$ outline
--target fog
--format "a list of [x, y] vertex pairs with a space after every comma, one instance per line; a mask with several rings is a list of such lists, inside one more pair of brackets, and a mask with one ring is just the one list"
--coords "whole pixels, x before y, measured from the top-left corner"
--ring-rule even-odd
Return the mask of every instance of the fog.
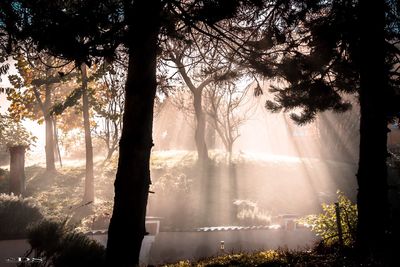
[[[320, 212], [321, 203], [335, 202], [337, 190], [342, 191], [354, 201], [356, 192], [357, 134], [357, 107], [343, 114], [336, 114], [328, 112], [319, 115], [314, 122], [303, 126], [298, 126], [292, 121], [287, 113], [272, 114], [263, 107], [266, 98], [254, 98], [245, 104], [252, 107], [251, 115], [240, 129], [240, 136], [234, 145], [232, 163], [228, 162], [224, 148], [217, 135], [209, 128], [206, 136], [211, 162], [206, 168], [198, 168], [195, 163], [196, 155], [193, 133], [195, 125], [193, 116], [181, 112], [171, 103], [166, 103], [154, 123], [154, 143], [153, 154], [157, 159], [156, 167], [152, 172], [153, 186], [155, 193], [150, 196], [148, 215], [163, 217], [162, 226], [172, 230], [190, 229], [196, 227], [230, 225], [251, 225], [272, 224], [275, 218], [283, 214], [303, 215]], [[172, 184], [168, 184], [167, 180], [173, 180]]]
[[[245, 101], [236, 114], [246, 114], [246, 118], [238, 129], [238, 138], [234, 143], [231, 157], [226, 151], [222, 141], [208, 121], [205, 136], [210, 160], [203, 164], [198, 163], [194, 134], [196, 123], [194, 114], [178, 107], [172, 100], [165, 98], [159, 106], [154, 119], [153, 130], [154, 145], [151, 158], [151, 186], [147, 210], [148, 219], [159, 221], [158, 232], [150, 250], [150, 261], [157, 262], [215, 255], [219, 250], [219, 239], [225, 240], [227, 248], [234, 250], [251, 250], [284, 246], [292, 248], [309, 246], [316, 238], [308, 228], [287, 233], [287, 222], [281, 218], [290, 217], [292, 221], [303, 216], [321, 212], [321, 203], [335, 203], [339, 189], [354, 202], [356, 197], [356, 182], [358, 134], [358, 109], [356, 104], [351, 111], [339, 114], [327, 111], [318, 115], [313, 122], [300, 126], [295, 124], [288, 113], [271, 113], [265, 109], [264, 104], [269, 95], [254, 97], [249, 89]], [[106, 153], [102, 140], [98, 139], [93, 130], [93, 140], [95, 171], [95, 201], [86, 205], [80, 201], [83, 196], [85, 156], [83, 132], [78, 128], [60, 136], [61, 161], [57, 160], [57, 174], [49, 174], [44, 171], [45, 162], [44, 151], [44, 127], [32, 121], [25, 121], [24, 125], [39, 139], [26, 154], [26, 180], [27, 195], [39, 200], [51, 216], [65, 217], [83, 231], [106, 230], [112, 213], [113, 187], [118, 157], [117, 151], [109, 161], [104, 161]]]

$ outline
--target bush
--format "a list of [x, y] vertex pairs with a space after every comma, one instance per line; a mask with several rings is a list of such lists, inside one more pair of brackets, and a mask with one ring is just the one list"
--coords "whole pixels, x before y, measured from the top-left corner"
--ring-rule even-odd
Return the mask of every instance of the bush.
[[9, 173], [8, 171], [1, 168], [0, 169], [0, 193], [8, 193], [9, 191]]
[[[293, 251], [285, 249], [279, 249], [277, 250], [273, 250], [250, 253], [227, 254], [213, 257], [192, 262], [188, 261], [181, 261], [177, 263], [164, 265], [163, 267], [218, 267], [227, 266], [244, 267], [253, 266], [274, 267], [297, 266], [307, 266], [311, 267], [328, 266], [363, 266], [356, 263], [354, 259], [335, 254], [323, 255], [316, 254], [312, 251]], [[368, 265], [368, 264], [364, 266], [382, 266], [383, 265]]]
[[66, 221], [62, 222], [50, 221], [43, 221], [32, 226], [29, 230], [28, 239], [32, 249], [26, 256], [28, 257], [32, 255], [36, 258], [42, 258], [43, 260], [40, 266], [69, 267], [99, 267], [104, 266], [105, 258], [105, 250], [103, 246], [88, 237], [82, 233], [77, 232], [66, 226]]
[[239, 200], [235, 200], [233, 204], [238, 207], [237, 208], [237, 218], [240, 224], [243, 225], [247, 225], [251, 226], [256, 225], [269, 225], [271, 222], [271, 215], [267, 212], [259, 208], [257, 203], [250, 200], [245, 200], [237, 199]]
[[[314, 231], [317, 235], [321, 237], [325, 245], [330, 246], [338, 244], [339, 240], [338, 228], [337, 226], [336, 217], [335, 204], [322, 204], [323, 213], [316, 215], [309, 215], [305, 217], [298, 220], [298, 222], [302, 224], [311, 226], [312, 231]], [[356, 232], [357, 218], [357, 206], [350, 201], [342, 192], [338, 191], [337, 193], [338, 197], [338, 201], [340, 209], [340, 216], [342, 228], [344, 245], [348, 246], [350, 247], [354, 245]]]
[[8, 239], [12, 239], [25, 238], [27, 235], [27, 227], [31, 224], [39, 221], [43, 219], [43, 215], [41, 213], [39, 209], [34, 202], [32, 198], [25, 198], [14, 196], [15, 195], [0, 194], [0, 240]]

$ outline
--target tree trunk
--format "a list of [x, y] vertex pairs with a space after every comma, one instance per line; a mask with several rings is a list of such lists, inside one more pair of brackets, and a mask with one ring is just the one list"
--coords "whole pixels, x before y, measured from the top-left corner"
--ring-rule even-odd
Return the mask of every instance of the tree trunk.
[[50, 113], [51, 103], [51, 89], [49, 85], [46, 85], [45, 91], [45, 95], [44, 112], [43, 110], [45, 121], [45, 141], [46, 163], [46, 170], [48, 171], [52, 171], [56, 170], [55, 165], [55, 154], [54, 137], [53, 120], [49, 113]]
[[106, 159], [103, 161], [107, 161], [110, 160], [112, 156], [116, 150], [117, 147], [113, 146], [111, 147], [109, 147], [107, 153]]
[[238, 199], [237, 172], [236, 164], [233, 163], [230, 158], [228, 165], [229, 183], [229, 205], [228, 209], [230, 213], [230, 221], [231, 225], [233, 225], [237, 224], [238, 220], [237, 219], [238, 210], [238, 206], [233, 203]]
[[86, 164], [86, 168], [85, 187], [84, 191], [83, 202], [86, 203], [94, 200], [94, 184], [93, 161], [93, 151], [91, 135], [90, 127], [89, 112], [89, 104], [87, 86], [87, 75], [86, 64], [81, 64], [82, 84], [83, 117], [84, 124], [85, 140]]
[[[127, 14], [130, 18], [129, 61], [127, 81], [125, 91], [125, 102], [122, 133], [120, 142], [118, 168], [114, 185], [115, 191], [113, 212], [109, 227], [106, 256], [107, 266], [124, 267], [136, 266], [139, 261], [139, 255], [143, 238], [146, 233], [145, 224], [146, 210], [150, 180], [149, 164], [152, 145], [153, 108], [156, 89], [156, 60], [157, 56], [160, 13], [160, 0], [150, 0], [146, 1], [135, 1], [135, 5], [131, 13]], [[141, 14], [146, 14], [145, 18]]]
[[56, 119], [54, 115], [53, 117], [54, 139], [56, 154], [61, 168], [63, 166], [62, 161], [62, 159], [59, 144], [59, 139], [58, 135]]
[[206, 138], [206, 142], [207, 148], [211, 149], [215, 149], [216, 147], [216, 132], [215, 128], [210, 125], [210, 123], [207, 123], [207, 128], [206, 126], [207, 131]]
[[202, 109], [202, 91], [200, 90], [193, 94], [194, 98], [194, 107], [196, 120], [195, 139], [196, 146], [198, 154], [198, 160], [200, 163], [204, 163], [208, 162], [209, 157], [208, 156], [208, 151], [207, 146], [205, 140], [205, 132], [206, 124], [205, 115]]
[[387, 190], [387, 168], [386, 164], [387, 148], [387, 125], [385, 104], [387, 103], [387, 89], [384, 68], [384, 15], [383, 2], [369, 1], [361, 1], [361, 21], [360, 25], [366, 29], [362, 30], [360, 42], [362, 53], [360, 59], [360, 109], [361, 113], [360, 124], [360, 138], [359, 167], [357, 175], [358, 185], [359, 186], [357, 199], [358, 207], [358, 218], [357, 241], [358, 248], [365, 254], [380, 254], [384, 248], [385, 240], [384, 242], [388, 211]]
[[229, 140], [228, 139], [228, 144], [226, 145], [228, 145], [226, 149], [228, 153], [228, 163], [230, 164], [232, 163], [232, 159], [233, 145], [233, 141]]
[[15, 146], [13, 147], [9, 147], [10, 157], [10, 193], [13, 193], [15, 195], [23, 195], [25, 190], [25, 174], [24, 170], [25, 162], [25, 151], [26, 147], [24, 146]]

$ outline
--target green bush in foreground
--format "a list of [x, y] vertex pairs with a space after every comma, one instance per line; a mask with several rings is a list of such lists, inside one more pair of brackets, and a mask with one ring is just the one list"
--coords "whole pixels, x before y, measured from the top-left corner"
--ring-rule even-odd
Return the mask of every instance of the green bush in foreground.
[[[297, 221], [305, 225], [310, 225], [312, 230], [319, 236], [321, 237], [323, 242], [328, 246], [337, 245], [339, 240], [338, 228], [336, 218], [335, 204], [322, 204], [323, 213], [315, 215], [309, 215]], [[354, 204], [345, 196], [343, 192], [339, 191], [337, 193], [338, 197], [338, 201], [340, 209], [340, 215], [344, 245], [348, 246], [350, 247], [354, 245], [356, 235], [357, 219], [357, 208], [356, 204]]]
[[386, 266], [368, 259], [361, 264], [359, 263], [354, 255], [334, 253], [326, 254], [319, 254], [314, 251], [294, 251], [279, 249], [281, 250], [273, 250], [251, 253], [247, 253], [231, 254], [200, 260], [196, 262], [182, 261], [174, 264], [164, 265], [164, 267], [208, 267], [233, 266], [237, 267], [252, 266], [275, 267], [285, 267], [289, 266], [308, 267], [319, 267], [324, 266], [339, 267], [348, 266], [346, 267], [359, 266]]
[[43, 216], [40, 211], [39, 207], [37, 207], [32, 198], [24, 198], [12, 195], [4, 194], [0, 194], [0, 240], [11, 239], [26, 238], [27, 234], [27, 227], [31, 224], [39, 221], [43, 219]]
[[82, 233], [77, 232], [66, 226], [65, 222], [43, 221], [29, 228], [28, 239], [32, 249], [25, 255], [28, 257], [42, 258], [43, 262], [34, 266], [74, 267], [100, 267], [104, 266], [105, 258], [105, 250], [103, 246]]

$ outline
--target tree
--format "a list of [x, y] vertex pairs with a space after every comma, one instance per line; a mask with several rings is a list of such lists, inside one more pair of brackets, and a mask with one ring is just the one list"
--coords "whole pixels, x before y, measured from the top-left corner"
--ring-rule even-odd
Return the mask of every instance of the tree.
[[40, 55], [36, 58], [29, 58], [21, 53], [16, 57], [16, 67], [18, 74], [9, 75], [9, 79], [13, 87], [8, 92], [8, 98], [11, 102], [9, 109], [10, 114], [15, 117], [35, 119], [40, 123], [44, 121], [45, 125], [45, 141], [46, 171], [55, 171], [55, 156], [56, 152], [55, 133], [56, 131], [54, 114], [51, 113], [51, 109], [55, 103], [54, 98], [63, 94], [65, 90], [60, 84], [66, 81], [68, 77], [60, 76], [60, 73], [64, 68], [56, 68], [51, 66], [65, 66], [68, 64], [53, 57], [46, 55]]
[[85, 190], [83, 198], [84, 202], [94, 202], [94, 184], [93, 161], [93, 150], [91, 134], [90, 126], [89, 113], [89, 102], [87, 82], [87, 75], [86, 64], [82, 62], [81, 67], [82, 89], [82, 96], [83, 118], [85, 138], [85, 146], [86, 158], [85, 165], [86, 163], [85, 177]]
[[232, 161], [232, 154], [234, 142], [240, 137], [239, 128], [249, 117], [252, 107], [245, 107], [245, 101], [248, 90], [247, 89], [239, 89], [233, 81], [228, 81], [214, 85], [213, 87], [206, 90], [206, 113], [212, 126], [216, 131], [224, 146], [227, 153], [228, 153], [229, 163]]
[[59, 115], [63, 113], [70, 107], [78, 105], [80, 98], [81, 100], [81, 106], [83, 122], [83, 126], [85, 143], [85, 184], [84, 191], [83, 202], [89, 203], [94, 201], [94, 187], [93, 152], [92, 140], [91, 131], [90, 112], [91, 106], [89, 94], [90, 96], [92, 93], [89, 87], [89, 83], [94, 77], [88, 78], [88, 73], [86, 64], [82, 63], [77, 71], [80, 77], [71, 86], [77, 86], [64, 100], [57, 103], [53, 106], [50, 113]]
[[25, 191], [25, 151], [30, 145], [36, 141], [36, 137], [32, 136], [22, 125], [21, 123], [11, 118], [6, 116], [0, 115], [0, 146], [7, 148], [10, 154], [10, 193], [13, 193], [15, 195], [23, 195]]
[[92, 105], [94, 110], [101, 121], [94, 130], [97, 137], [104, 141], [107, 150], [107, 154], [105, 160], [109, 160], [118, 148], [118, 143], [122, 127], [122, 119], [124, 100], [124, 88], [126, 74], [123, 66], [119, 66], [108, 64], [104, 64], [99, 68], [105, 68], [105, 71], [101, 72], [100, 77], [96, 81], [100, 84], [100, 88], [97, 88], [91, 98]]
[[[203, 92], [207, 85], [209, 85], [214, 79], [213, 75], [216, 73], [211, 73], [205, 74], [203, 70], [200, 70], [202, 61], [199, 62], [199, 57], [201, 61], [202, 53], [195, 48], [184, 44], [182, 48], [177, 42], [175, 45], [166, 50], [167, 56], [167, 60], [173, 62], [179, 73], [182, 79], [192, 94], [193, 98], [193, 102], [194, 112], [196, 120], [195, 133], [194, 137], [198, 156], [198, 161], [203, 164], [209, 161], [208, 149], [205, 141], [206, 121], [206, 117], [203, 108]], [[198, 54], [196, 58], [194, 53]]]
[[[399, 41], [398, 27], [390, 31], [385, 17], [396, 17], [394, 25], [399, 23], [398, 9], [390, 12], [384, 2], [352, 1], [294, 1], [287, 4], [285, 11], [281, 13], [281, 24], [272, 26], [270, 30], [273, 39], [281, 39], [273, 49], [279, 49], [281, 56], [274, 58], [267, 56], [270, 47], [261, 46], [263, 39], [253, 43], [254, 52], [252, 65], [270, 77], [277, 77], [286, 82], [271, 88], [276, 94], [275, 102], [270, 101], [266, 103], [267, 108], [273, 111], [301, 108], [302, 113], [292, 113], [292, 118], [300, 124], [313, 120], [318, 112], [326, 110], [342, 112], [350, 108], [350, 104], [342, 96], [347, 93], [358, 93], [361, 113], [360, 122], [360, 136], [359, 167], [357, 175], [358, 187], [358, 219], [357, 242], [358, 247], [363, 253], [382, 254], [388, 216], [386, 165], [386, 156], [387, 122], [394, 110], [399, 109], [394, 104], [395, 94], [399, 73], [397, 69], [399, 50], [395, 45]], [[393, 12], [398, 15], [391, 16]], [[265, 65], [267, 57], [269, 61]]]
[[[156, 73], [158, 44], [166, 38], [191, 38], [190, 30], [196, 29], [196, 24], [208, 25], [211, 29], [220, 21], [239, 16], [241, 14], [255, 18], [258, 14], [243, 12], [249, 7], [262, 5], [261, 1], [163, 1], [157, 0], [143, 1], [78, 1], [73, 5], [69, 2], [10, 0], [0, 2], [0, 8], [5, 11], [0, 14], [0, 18], [10, 36], [20, 40], [32, 40], [38, 49], [45, 49], [55, 55], [75, 61], [77, 66], [83, 63], [90, 65], [92, 57], [112, 57], [117, 46], [122, 43], [128, 48], [129, 62], [125, 92], [123, 127], [120, 143], [118, 168], [115, 183], [114, 209], [109, 228], [107, 248], [107, 260], [109, 266], [133, 266], [138, 263], [139, 253], [145, 230], [145, 216], [150, 179], [149, 162], [152, 143], [152, 130], [153, 108], [156, 89]], [[128, 244], [121, 240], [129, 240]]]
[[[238, 95], [237, 91], [230, 87], [222, 86], [237, 81], [244, 75], [241, 69], [234, 66], [230, 60], [230, 55], [222, 53], [220, 46], [224, 46], [222, 42], [213, 43], [199, 35], [193, 37], [193, 42], [180, 42], [176, 41], [166, 46], [164, 53], [168, 54], [162, 59], [173, 62], [186, 86], [189, 88], [193, 98], [193, 108], [196, 120], [195, 139], [199, 160], [205, 162], [209, 159], [207, 146], [205, 140], [207, 115], [211, 115], [211, 127], [215, 129], [221, 138], [229, 154], [232, 152], [232, 145], [237, 136], [231, 136], [234, 130], [233, 121], [230, 121], [232, 108], [234, 106], [238, 107], [238, 103], [234, 103], [237, 99], [229, 99], [229, 96]], [[227, 121], [229, 123], [223, 126], [218, 114], [222, 110], [214, 105], [216, 101], [220, 104], [224, 104], [223, 96], [228, 96], [228, 102], [230, 102], [224, 115], [229, 114]], [[227, 135], [223, 132], [223, 127], [227, 127]], [[178, 103], [184, 103], [184, 99], [179, 99]], [[211, 103], [204, 103], [205, 98]], [[205, 108], [209, 105], [209, 109]]]

